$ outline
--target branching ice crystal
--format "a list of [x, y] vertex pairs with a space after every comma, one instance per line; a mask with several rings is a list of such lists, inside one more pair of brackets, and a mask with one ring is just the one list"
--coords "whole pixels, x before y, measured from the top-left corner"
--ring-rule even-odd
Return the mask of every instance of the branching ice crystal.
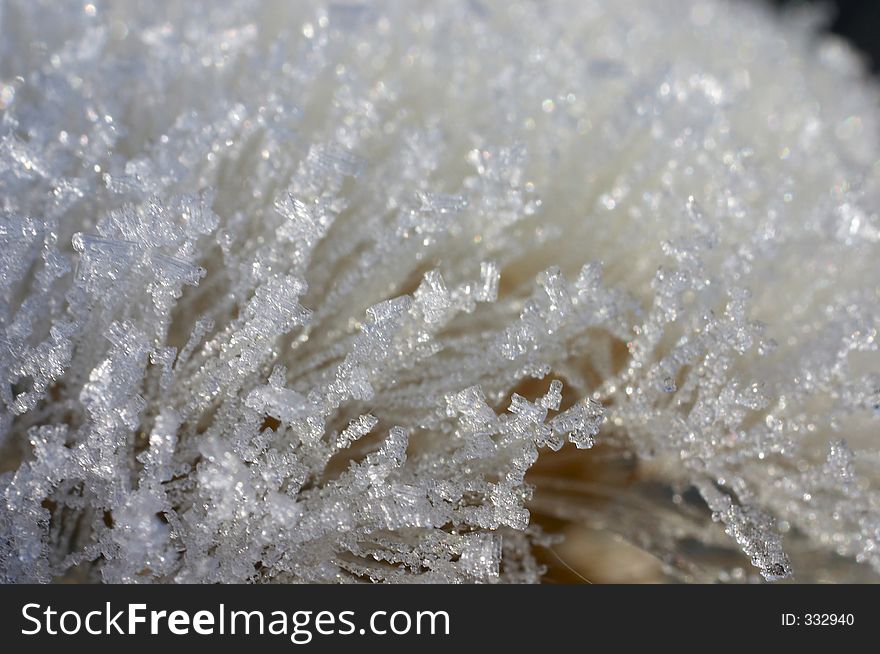
[[880, 340], [880, 189], [878, 93], [846, 46], [816, 34], [813, 15], [773, 16], [757, 3], [716, 0], [507, 2], [266, 3], [254, 1], [117, 3], [7, 0], [0, 5], [0, 575], [2, 581], [213, 582], [536, 582], [547, 573], [546, 550], [581, 527], [617, 534], [658, 563], [666, 580], [859, 580], [880, 573]]

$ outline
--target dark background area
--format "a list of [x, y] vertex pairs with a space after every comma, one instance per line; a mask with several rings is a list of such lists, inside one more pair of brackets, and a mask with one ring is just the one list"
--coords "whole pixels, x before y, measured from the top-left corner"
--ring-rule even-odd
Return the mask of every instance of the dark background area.
[[780, 7], [808, 4], [823, 4], [830, 7], [835, 17], [830, 27], [831, 31], [845, 38], [865, 55], [874, 73], [880, 72], [880, 0], [769, 0], [774, 4]]

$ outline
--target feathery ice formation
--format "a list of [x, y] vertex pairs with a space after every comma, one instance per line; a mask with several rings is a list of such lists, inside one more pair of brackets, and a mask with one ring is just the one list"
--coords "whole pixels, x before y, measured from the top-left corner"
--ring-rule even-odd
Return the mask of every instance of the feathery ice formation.
[[[753, 2], [617, 0], [334, 3], [198, 2], [103, 3], [11, 0], [0, 5], [0, 578], [7, 583], [64, 579], [113, 582], [540, 581], [559, 524], [577, 524], [612, 533], [654, 556], [670, 580], [862, 578], [880, 573], [880, 354], [880, 154], [877, 92], [845, 45], [817, 35], [813, 15], [777, 17]], [[560, 473], [564, 461], [629, 461], [632, 480], [619, 484]]]

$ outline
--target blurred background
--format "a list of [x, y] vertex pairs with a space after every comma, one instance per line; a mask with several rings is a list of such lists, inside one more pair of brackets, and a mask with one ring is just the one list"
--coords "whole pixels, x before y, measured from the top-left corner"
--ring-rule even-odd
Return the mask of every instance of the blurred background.
[[829, 12], [831, 31], [845, 38], [863, 53], [875, 75], [880, 71], [880, 0], [769, 0], [782, 9], [808, 5], [825, 6]]

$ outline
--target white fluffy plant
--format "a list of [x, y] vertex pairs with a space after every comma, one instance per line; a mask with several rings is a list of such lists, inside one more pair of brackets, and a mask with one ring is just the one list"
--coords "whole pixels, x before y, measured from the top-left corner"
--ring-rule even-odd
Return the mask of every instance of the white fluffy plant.
[[[614, 534], [657, 557], [667, 578], [700, 581], [758, 578], [865, 579], [879, 571], [880, 259], [878, 92], [844, 45], [816, 35], [810, 17], [776, 18], [760, 5], [742, 1], [396, 2], [349, 4], [231, 2], [101, 3], [11, 0], [0, 4], [0, 502], [0, 578], [8, 582], [66, 579], [118, 582], [540, 581], [551, 536], [537, 525], [580, 524]], [[619, 484], [562, 474], [551, 465], [557, 450], [584, 450], [571, 455], [630, 467], [635, 481]]]

